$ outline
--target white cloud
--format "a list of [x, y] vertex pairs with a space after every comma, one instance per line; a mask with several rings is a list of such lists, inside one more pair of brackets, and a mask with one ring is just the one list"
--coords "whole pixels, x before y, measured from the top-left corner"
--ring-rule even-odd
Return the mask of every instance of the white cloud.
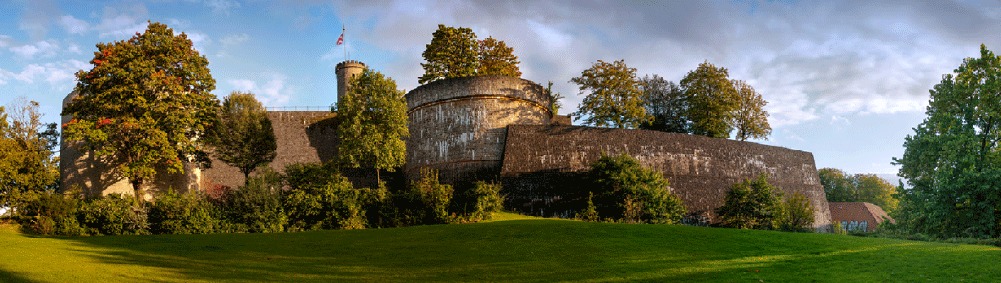
[[192, 42], [195, 48], [201, 51], [203, 51], [206, 45], [212, 42], [208, 35], [200, 32], [184, 32], [187, 36]]
[[82, 34], [89, 30], [89, 24], [86, 22], [69, 15], [64, 15], [59, 19], [59, 23], [68, 33], [73, 34]]
[[126, 7], [105, 7], [99, 24], [95, 27], [100, 37], [105, 38], [125, 39], [130, 37], [136, 33], [144, 31], [147, 25], [146, 18], [148, 13], [145, 7], [140, 4]]
[[10, 47], [10, 51], [14, 53], [23, 58], [32, 59], [37, 55], [44, 57], [50, 57], [55, 55], [59, 49], [56, 43], [52, 41], [38, 41], [37, 43]]
[[212, 9], [212, 11], [216, 13], [229, 14], [233, 10], [240, 7], [240, 5], [238, 2], [230, 0], [205, 0], [204, 3], [207, 6]]
[[238, 45], [248, 41], [250, 37], [249, 36], [248, 34], [244, 33], [240, 33], [238, 34], [234, 34], [228, 35], [222, 38], [220, 41], [224, 46], [229, 46]]
[[87, 69], [91, 66], [85, 62], [77, 60], [65, 60], [58, 62], [53, 62], [41, 64], [30, 64], [24, 67], [24, 69], [16, 73], [0, 69], [0, 84], [8, 83], [8, 79], [13, 79], [24, 83], [31, 84], [38, 83], [43, 81], [48, 83], [52, 87], [56, 89], [64, 90], [72, 88], [72, 83], [75, 79], [74, 75], [78, 70]]
[[233, 91], [241, 91], [253, 93], [262, 104], [267, 107], [274, 107], [285, 106], [291, 100], [291, 91], [286, 85], [287, 77], [283, 75], [274, 73], [262, 75], [260, 80], [244, 79], [234, 79], [226, 81], [233, 86]]

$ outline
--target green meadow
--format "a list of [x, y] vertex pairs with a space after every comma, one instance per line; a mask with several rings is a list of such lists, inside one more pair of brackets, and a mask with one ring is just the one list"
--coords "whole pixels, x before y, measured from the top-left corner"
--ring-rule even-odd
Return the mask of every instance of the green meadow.
[[369, 281], [476, 281], [549, 282], [560, 281], [615, 282], [623, 281], [690, 282], [720, 281], [729, 282], [889, 282], [987, 282], [1001, 279], [1001, 248], [987, 246], [921, 242], [822, 234], [740, 230], [669, 225], [616, 224], [530, 218], [501, 213], [496, 221], [476, 224], [442, 225], [387, 229], [317, 231], [296, 233], [124, 236], [66, 238], [38, 237], [21, 233], [14, 225], [0, 226], [0, 282], [255, 282], [259, 281], [314, 282]]

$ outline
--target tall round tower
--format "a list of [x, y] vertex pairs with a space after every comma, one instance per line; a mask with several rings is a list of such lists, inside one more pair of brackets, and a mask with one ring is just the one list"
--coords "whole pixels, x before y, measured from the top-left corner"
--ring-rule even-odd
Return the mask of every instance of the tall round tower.
[[337, 101], [339, 104], [347, 90], [350, 79], [361, 74], [365, 70], [366, 66], [364, 63], [354, 60], [347, 60], [337, 64], [335, 70], [337, 78]]
[[443, 182], [454, 184], [496, 178], [502, 163], [507, 135], [507, 125], [518, 124], [545, 125], [550, 123], [552, 114], [547, 106], [547, 100], [543, 87], [531, 81], [518, 78], [502, 76], [482, 76], [438, 80], [418, 87], [405, 95], [408, 111], [410, 137], [407, 143], [405, 173], [409, 179], [418, 179], [423, 168], [437, 169]]

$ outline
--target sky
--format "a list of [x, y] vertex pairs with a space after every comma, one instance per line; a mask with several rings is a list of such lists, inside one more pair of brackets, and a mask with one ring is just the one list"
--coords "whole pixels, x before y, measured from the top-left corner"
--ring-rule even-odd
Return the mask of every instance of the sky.
[[[506, 42], [520, 59], [523, 78], [545, 85], [552, 80], [555, 90], [567, 97], [560, 115], [574, 111], [584, 96], [570, 80], [599, 60], [623, 60], [641, 76], [655, 74], [676, 82], [704, 61], [729, 69], [730, 78], [747, 81], [767, 100], [772, 136], [755, 142], [812, 152], [818, 168], [833, 167], [852, 173], [897, 173], [891, 158], [902, 156], [904, 139], [924, 119], [930, 88], [969, 57], [979, 56], [979, 45], [1001, 51], [1001, 10], [996, 2], [908, 1], [582, 1], [330, 1], [197, 0], [99, 1], [0, 0], [0, 105], [8, 105], [21, 97], [39, 102], [46, 122], [58, 122], [62, 100], [75, 86], [74, 72], [90, 69], [96, 43], [124, 40], [145, 29], [148, 21], [165, 23], [177, 33], [184, 32], [208, 61], [217, 85], [213, 93], [221, 98], [233, 91], [251, 91], [268, 107], [326, 107], [336, 102], [335, 64], [349, 57], [395, 79], [400, 89], [409, 90], [418, 86], [423, 51], [438, 24], [471, 28], [481, 39], [490, 36]], [[344, 27], [345, 45], [335, 45]]]

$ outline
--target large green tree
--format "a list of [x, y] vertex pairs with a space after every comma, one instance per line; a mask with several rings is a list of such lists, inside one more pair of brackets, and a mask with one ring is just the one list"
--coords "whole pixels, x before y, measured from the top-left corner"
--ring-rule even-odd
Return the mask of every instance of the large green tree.
[[0, 207], [8, 205], [19, 209], [21, 205], [21, 195], [28, 191], [38, 191], [53, 188], [57, 182], [58, 174], [57, 168], [59, 160], [52, 154], [58, 135], [55, 131], [55, 124], [46, 124], [41, 122], [41, 116], [38, 103], [22, 98], [18, 98], [7, 108], [0, 106]]
[[740, 104], [740, 99], [738, 93], [728, 77], [728, 69], [721, 67], [717, 67], [705, 60], [694, 70], [689, 72], [680, 82], [688, 101], [688, 111], [686, 116], [691, 119], [690, 132], [694, 134], [718, 138], [729, 138], [731, 132], [734, 128], [733, 121]]
[[867, 202], [872, 203], [881, 207], [888, 213], [892, 213], [897, 209], [899, 201], [895, 195], [898, 191], [896, 186], [874, 174], [857, 174], [851, 175], [847, 174], [841, 170], [832, 168], [820, 168], [818, 172], [821, 184], [824, 188], [827, 200], [831, 202]]
[[518, 66], [519, 62], [518, 57], [513, 54], [513, 48], [507, 46], [504, 41], [497, 40], [491, 36], [479, 42], [478, 64], [477, 75], [483, 76], [488, 75], [497, 75], [515, 77], [520, 77], [521, 73]]
[[644, 105], [646, 111], [653, 117], [650, 123], [641, 124], [641, 128], [646, 129], [677, 133], [689, 133], [689, 120], [686, 115], [688, 111], [688, 102], [684, 92], [678, 85], [661, 77], [656, 75], [644, 76], [640, 81], [640, 88], [643, 93]]
[[745, 142], [748, 138], [761, 139], [766, 139], [772, 130], [767, 119], [769, 115], [763, 108], [768, 103], [763, 98], [761, 94], [757, 93], [752, 86], [741, 80], [734, 80], [733, 84], [738, 96], [738, 106], [733, 116], [732, 127], [736, 130], [735, 139]]
[[914, 129], [914, 134], [907, 136], [904, 143], [905, 149], [903, 156], [893, 161], [901, 167], [899, 174], [909, 182], [912, 188], [904, 192], [903, 205], [907, 210], [901, 222], [915, 231], [945, 237], [959, 236], [972, 237], [1001, 237], [1001, 161], [1001, 151], [998, 146], [1001, 139], [1001, 59], [981, 44], [980, 58], [967, 58], [953, 73], [944, 75], [939, 83], [930, 90], [930, 98], [925, 120]]
[[[586, 189], [589, 193], [587, 200], [596, 205], [595, 209], [599, 217], [625, 221], [658, 224], [668, 224], [680, 222], [686, 211], [681, 199], [672, 193], [668, 182], [660, 172], [644, 167], [635, 159], [625, 154], [614, 156], [602, 156], [599, 160], [592, 164], [588, 173], [589, 185]], [[584, 201], [583, 195], [577, 198]]]
[[445, 78], [467, 77], [476, 76], [479, 65], [479, 51], [480, 47], [475, 34], [470, 28], [457, 27], [451, 27], [439, 24], [437, 29], [433, 34], [431, 43], [427, 44], [425, 51], [421, 54], [426, 62], [421, 64], [425, 72], [419, 79], [418, 83], [423, 84]]
[[341, 138], [338, 148], [338, 157], [343, 165], [355, 168], [365, 167], [375, 169], [377, 180], [381, 183], [380, 170], [393, 171], [404, 164], [406, 148], [404, 140], [409, 136], [407, 109], [403, 92], [397, 89], [395, 81], [378, 72], [367, 69], [359, 76], [351, 80], [343, 101], [338, 101], [339, 133]]
[[80, 142], [81, 150], [88, 151], [113, 168], [116, 174], [129, 180], [138, 198], [142, 195], [143, 186], [157, 175], [159, 169], [174, 173], [183, 172], [185, 162], [208, 163], [205, 135], [215, 123], [220, 103], [211, 92], [215, 87], [215, 81], [209, 72], [208, 60], [193, 48], [192, 41], [183, 33], [175, 35], [172, 29], [161, 23], [153, 22], [148, 24], [147, 29], [127, 40], [97, 44], [97, 49], [91, 62], [93, 69], [76, 73], [78, 83], [74, 91], [80, 94], [64, 109], [63, 114], [73, 116], [64, 131], [69, 142]]
[[276, 140], [272, 125], [262, 104], [256, 99], [252, 93], [233, 92], [225, 98], [219, 116], [219, 123], [214, 132], [215, 148], [214, 152], [217, 158], [239, 169], [244, 176], [245, 184], [248, 180], [250, 173], [259, 167], [271, 162], [275, 158], [277, 147]]
[[628, 67], [622, 59], [611, 63], [599, 60], [591, 67], [583, 71], [579, 77], [574, 77], [570, 81], [579, 85], [580, 95], [586, 95], [576, 112], [570, 114], [575, 121], [583, 119], [585, 124], [601, 127], [628, 128], [636, 128], [652, 119], [643, 107], [643, 94], [640, 90], [638, 81], [636, 77], [636, 69]]

